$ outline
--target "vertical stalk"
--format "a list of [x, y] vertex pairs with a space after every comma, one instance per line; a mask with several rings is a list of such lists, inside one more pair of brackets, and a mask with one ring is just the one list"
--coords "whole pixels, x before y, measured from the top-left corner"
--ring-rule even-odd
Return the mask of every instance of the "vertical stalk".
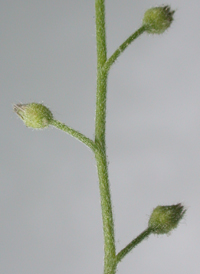
[[96, 103], [95, 128], [95, 142], [98, 148], [95, 154], [97, 165], [99, 181], [99, 185], [101, 201], [102, 219], [103, 223], [104, 243], [104, 274], [115, 274], [116, 270], [116, 254], [115, 247], [114, 226], [112, 208], [110, 190], [109, 180], [108, 175], [108, 168], [106, 152], [105, 132], [106, 122], [106, 104], [107, 82], [107, 78], [108, 72], [103, 71], [103, 67], [107, 59], [106, 41], [105, 22], [105, 0], [95, 0], [96, 24], [96, 36], [97, 58], [97, 80]]
[[95, 154], [97, 165], [99, 181], [99, 185], [101, 201], [102, 219], [103, 223], [104, 243], [104, 274], [115, 274], [116, 268], [116, 252], [115, 248], [114, 225], [112, 212], [112, 208], [110, 190], [107, 165], [106, 156], [103, 151], [98, 150]]
[[96, 108], [95, 131], [95, 140], [100, 144], [103, 149], [105, 149], [105, 136], [106, 114], [106, 103], [107, 81], [107, 73], [103, 72], [102, 69], [104, 65], [107, 60], [106, 37], [105, 24], [105, 0], [96, 0], [95, 2], [96, 20], [96, 36], [97, 58], [97, 81], [96, 104]]

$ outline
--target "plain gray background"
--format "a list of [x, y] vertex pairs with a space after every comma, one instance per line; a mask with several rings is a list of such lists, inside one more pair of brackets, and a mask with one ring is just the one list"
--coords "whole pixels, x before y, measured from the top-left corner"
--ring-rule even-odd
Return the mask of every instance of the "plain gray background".
[[[1, 160], [0, 171], [0, 208], [1, 212], [0, 255], [0, 274], [43, 274], [102, 273], [103, 263], [103, 242], [98, 184], [94, 156], [85, 146], [60, 131], [51, 128], [41, 131], [34, 131], [25, 127], [12, 110], [12, 103], [42, 102], [53, 111], [55, 118], [80, 131], [90, 138], [94, 138], [95, 94], [96, 66], [94, 1], [72, 0], [20, 0], [0, 1], [0, 33], [1, 37], [0, 56], [1, 129], [0, 138]], [[174, 23], [167, 32], [160, 36], [144, 34], [128, 48], [115, 64], [110, 72], [108, 84], [107, 139], [110, 178], [114, 211], [117, 251], [121, 249], [146, 228], [152, 209], [158, 205], [167, 205], [183, 202], [188, 209], [187, 215], [178, 228], [169, 236], [152, 236], [129, 254], [119, 266], [118, 274], [146, 273], [163, 274], [196, 274], [200, 272], [200, 90], [200, 33], [199, 0], [172, 0], [168, 4], [176, 10]], [[108, 57], [132, 33], [140, 26], [145, 11], [150, 7], [166, 3], [159, 0], [106, 0], [106, 10]]]

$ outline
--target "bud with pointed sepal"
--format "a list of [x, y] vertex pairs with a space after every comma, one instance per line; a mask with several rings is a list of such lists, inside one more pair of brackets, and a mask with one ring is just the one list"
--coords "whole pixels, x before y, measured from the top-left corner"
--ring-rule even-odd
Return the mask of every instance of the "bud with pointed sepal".
[[173, 20], [173, 16], [175, 12], [168, 6], [160, 6], [162, 7], [157, 7], [151, 8], [146, 11], [144, 15], [143, 22], [143, 26], [145, 26], [146, 30], [147, 33], [154, 34], [160, 34], [164, 32], [165, 30], [169, 28]]
[[152, 233], [157, 234], [166, 234], [177, 227], [180, 221], [183, 217], [186, 211], [186, 209], [180, 203], [176, 205], [166, 206], [157, 206], [153, 211], [150, 217], [149, 221], [148, 226], [152, 231]]
[[26, 126], [31, 128], [38, 129], [42, 129], [49, 126], [51, 122], [53, 119], [53, 115], [51, 111], [46, 107], [42, 104], [36, 103], [30, 103], [28, 104], [17, 104], [13, 106], [13, 109], [22, 120]]

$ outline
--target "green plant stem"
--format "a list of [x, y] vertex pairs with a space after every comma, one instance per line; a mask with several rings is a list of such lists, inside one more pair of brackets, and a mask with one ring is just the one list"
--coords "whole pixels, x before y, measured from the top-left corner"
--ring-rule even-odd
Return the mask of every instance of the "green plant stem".
[[106, 41], [105, 22], [105, 0], [95, 0], [96, 26], [96, 35], [97, 57], [97, 80], [96, 103], [95, 128], [95, 142], [98, 147], [98, 152], [97, 150], [95, 154], [97, 165], [98, 174], [99, 180], [99, 185], [101, 201], [102, 219], [103, 223], [104, 243], [104, 274], [115, 274], [116, 270], [116, 259], [114, 227], [111, 198], [109, 181], [108, 174], [108, 168], [106, 152], [105, 132], [106, 122], [106, 104], [107, 82], [107, 72], [102, 71], [103, 66], [107, 59]]
[[69, 127], [63, 123], [60, 122], [56, 120], [53, 120], [51, 123], [51, 125], [65, 132], [74, 137], [83, 143], [87, 146], [95, 153], [97, 148], [96, 144], [90, 139], [86, 137], [86, 136], [79, 132]]
[[[96, 35], [97, 57], [97, 80], [96, 103], [95, 128], [95, 143], [98, 148], [95, 154], [97, 165], [101, 203], [103, 225], [104, 239], [104, 274], [115, 274], [116, 270], [117, 262], [114, 229], [114, 225], [112, 207], [109, 181], [108, 174], [108, 168], [106, 150], [106, 142], [105, 138], [106, 126], [106, 113], [107, 81], [109, 69], [119, 56], [127, 47], [134, 40], [145, 31], [145, 27], [142, 27], [133, 34], [117, 49], [111, 57], [107, 60], [106, 38], [105, 23], [105, 0], [95, 0], [96, 24]], [[119, 253], [123, 258], [133, 247], [128, 247], [121, 253]], [[142, 241], [142, 237], [138, 242]], [[122, 260], [119, 255], [119, 260]]]
[[114, 274], [116, 269], [116, 257], [114, 231], [114, 226], [111, 200], [110, 189], [108, 175], [107, 160], [104, 151], [99, 149], [98, 151], [97, 149], [95, 156], [97, 164], [98, 175], [99, 179], [99, 185], [101, 201], [102, 217], [103, 224], [104, 240], [104, 274]]
[[147, 228], [146, 230], [142, 232], [139, 236], [132, 241], [123, 249], [117, 254], [116, 259], [117, 263], [119, 263], [130, 251], [146, 238], [147, 238], [152, 232], [151, 228]]
[[98, 72], [97, 73], [97, 83], [96, 102], [96, 109], [95, 128], [95, 142], [99, 144], [104, 151], [106, 151], [105, 130], [106, 132], [106, 107], [107, 87], [107, 73], [105, 73], [101, 71], [100, 71]]
[[99, 70], [103, 66], [107, 59], [106, 39], [105, 22], [105, 0], [95, 0], [95, 4], [96, 22], [96, 34], [97, 52], [97, 67]]
[[107, 73], [103, 72], [102, 69], [107, 59], [106, 39], [105, 22], [105, 0], [97, 0], [95, 1], [96, 23], [96, 36], [97, 58], [97, 83], [96, 102], [96, 106], [95, 129], [95, 141], [99, 143], [104, 150], [105, 148], [105, 137], [106, 115], [106, 103], [107, 81]]
[[117, 59], [126, 48], [137, 38], [146, 30], [146, 27], [144, 25], [142, 26], [130, 36], [126, 39], [112, 55], [106, 62], [103, 69], [107, 72], [108, 72], [110, 68]]

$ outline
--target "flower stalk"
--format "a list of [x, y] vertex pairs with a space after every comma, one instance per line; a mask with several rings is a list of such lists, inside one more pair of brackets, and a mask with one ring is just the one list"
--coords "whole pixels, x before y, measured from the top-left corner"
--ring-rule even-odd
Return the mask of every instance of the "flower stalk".
[[108, 72], [110, 68], [125, 49], [136, 39], [142, 34], [146, 31], [146, 27], [147, 26], [143, 25], [141, 27], [125, 40], [119, 47], [106, 62], [103, 69]]
[[116, 259], [117, 263], [119, 263], [129, 252], [145, 239], [148, 238], [148, 237], [152, 232], [151, 228], [147, 228], [146, 230], [141, 233], [138, 237], [133, 240], [123, 249], [117, 254]]
[[62, 123], [54, 119], [51, 121], [51, 125], [58, 129], [63, 131], [67, 133], [78, 140], [84, 144], [88, 147], [95, 153], [97, 147], [93, 140], [90, 139], [81, 133]]
[[107, 84], [108, 74], [111, 67], [124, 50], [137, 38], [146, 31], [147, 33], [156, 34], [162, 33], [169, 28], [173, 20], [174, 11], [171, 10], [169, 6], [158, 7], [147, 10], [144, 16], [142, 26], [125, 40], [111, 56], [107, 59], [106, 33], [105, 22], [105, 0], [95, 0], [96, 28], [97, 67], [96, 105], [95, 122], [95, 139], [94, 141], [87, 137], [83, 134], [60, 122], [54, 119], [52, 112], [42, 104], [35, 103], [14, 105], [14, 110], [23, 121], [26, 126], [36, 129], [41, 129], [52, 126], [67, 133], [83, 143], [93, 151], [96, 159], [99, 182], [103, 227], [104, 243], [104, 274], [116, 274], [117, 265], [128, 253], [151, 234], [166, 234], [177, 227], [180, 221], [185, 214], [186, 210], [181, 204], [166, 206], [159, 206], [154, 209], [150, 217], [147, 229], [132, 241], [116, 255], [116, 249], [114, 227], [112, 204], [108, 171], [108, 166], [106, 148], [106, 113], [107, 91]]

